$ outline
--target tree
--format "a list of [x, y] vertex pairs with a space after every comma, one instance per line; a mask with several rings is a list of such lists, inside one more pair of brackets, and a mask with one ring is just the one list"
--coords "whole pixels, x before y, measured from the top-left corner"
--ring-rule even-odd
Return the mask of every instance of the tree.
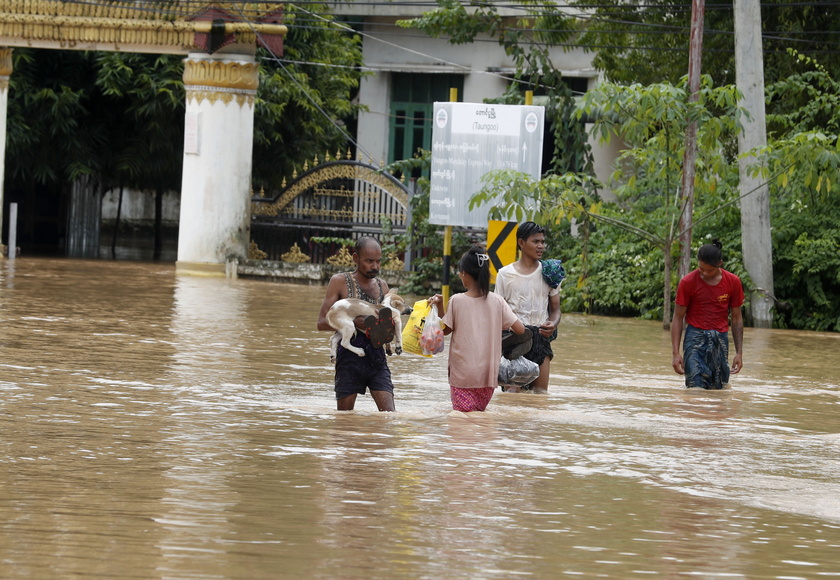
[[109, 188], [126, 186], [154, 192], [155, 203], [153, 259], [160, 259], [163, 245], [162, 222], [162, 203], [164, 193], [169, 190], [178, 190], [181, 184], [184, 132], [185, 91], [181, 78], [183, 74], [183, 63], [181, 58], [169, 55], [154, 55], [123, 53], [98, 53], [96, 57], [97, 72], [96, 85], [100, 93], [93, 92], [91, 97], [102, 101], [102, 107], [109, 117], [109, 149], [105, 151], [108, 161], [103, 179]]
[[18, 48], [13, 52], [14, 74], [10, 76], [7, 139], [7, 176], [19, 182], [43, 184], [60, 177], [72, 179], [78, 172], [88, 171], [98, 166], [102, 159], [95, 153], [105, 140], [102, 124], [98, 123], [82, 123], [88, 114], [88, 105], [84, 85], [93, 82], [90, 53], [53, 51]]
[[[11, 76], [7, 129], [7, 189], [24, 192], [36, 207], [35, 199], [52, 191], [49, 205], [57, 210], [64, 205], [74, 182], [77, 190], [97, 189], [97, 196], [89, 196], [94, 204], [106, 188], [121, 187], [154, 192], [156, 208], [156, 254], [160, 249], [161, 202], [164, 190], [180, 190], [184, 132], [183, 62], [181, 56], [94, 52], [18, 49], [14, 50], [14, 72]], [[300, 7], [287, 10], [287, 22], [300, 24], [290, 27], [284, 60], [260, 50], [261, 81], [255, 105], [255, 138], [253, 175], [256, 182], [272, 189], [304, 163], [327, 153], [346, 152], [346, 124], [353, 121], [358, 106], [351, 100], [360, 80], [361, 46], [357, 35], [346, 26], [339, 26], [328, 16], [316, 16]], [[63, 223], [55, 238], [63, 236]], [[30, 239], [37, 236], [29, 230]]]
[[309, 10], [293, 5], [287, 5], [285, 15], [289, 30], [284, 42], [284, 54], [282, 58], [263, 49], [258, 50], [260, 65], [260, 84], [255, 106], [253, 174], [254, 182], [270, 188], [279, 186], [284, 177], [290, 178], [294, 170], [300, 170], [304, 163], [325, 155], [346, 154], [348, 138], [359, 109], [353, 98], [359, 85], [363, 60], [360, 37], [348, 27], [336, 22], [330, 15], [324, 15], [324, 5], [309, 5]]
[[[652, 0], [642, 3], [635, 2], [625, 3], [608, 0], [575, 0], [587, 14], [585, 29], [576, 42], [594, 53], [593, 64], [612, 81], [620, 84], [637, 83], [645, 85], [668, 81], [675, 83], [688, 71], [688, 52], [691, 6], [691, 0]], [[833, 3], [792, 3], [786, 0], [763, 0], [761, 4], [765, 69], [766, 82], [780, 81], [797, 70], [786, 54], [786, 50], [791, 47], [811, 55], [834, 52], [840, 39], [840, 12]], [[707, 5], [705, 12], [703, 70], [714, 75], [717, 86], [735, 84], [734, 43], [734, 16], [732, 0]], [[835, 58], [828, 70], [835, 76], [840, 72], [840, 62]]]
[[[535, 181], [522, 174], [507, 172], [493, 172], [486, 177], [485, 188], [470, 200], [472, 205], [500, 200], [490, 211], [498, 219], [505, 215], [520, 220], [527, 218], [546, 223], [555, 223], [564, 218], [585, 218], [633, 233], [663, 255], [663, 327], [669, 328], [674, 244], [679, 237], [678, 222], [684, 208], [678, 194], [684, 143], [682, 135], [688, 119], [696, 120], [698, 149], [696, 187], [698, 206], [708, 212], [734, 202], [737, 173], [734, 163], [733, 144], [741, 112], [737, 104], [738, 94], [734, 87], [712, 87], [710, 76], [703, 76], [698, 101], [689, 101], [684, 80], [678, 87], [665, 83], [644, 87], [639, 85], [625, 86], [606, 83], [587, 93], [575, 114], [594, 119], [593, 133], [600, 139], [606, 141], [619, 134], [628, 145], [619, 158], [612, 178], [614, 192], [619, 200], [615, 207], [597, 202], [593, 194], [599, 184], [589, 175], [569, 173], [551, 176]], [[692, 227], [700, 220], [692, 220]]]
[[[61, 238], [65, 236], [66, 225], [61, 210], [72, 191], [84, 191], [87, 185], [96, 186], [95, 181], [88, 179], [99, 172], [103, 164], [102, 151], [107, 142], [106, 127], [102, 119], [91, 115], [86, 86], [94, 84], [91, 53], [48, 51], [19, 48], [13, 52], [14, 74], [10, 75], [7, 127], [6, 191], [23, 200], [21, 244], [43, 244], [45, 237]], [[32, 207], [41, 207], [45, 218], [38, 225], [33, 218]], [[92, 238], [98, 241], [98, 223], [94, 223], [95, 228]], [[77, 188], [70, 188], [75, 181]]]
[[771, 213], [773, 221], [774, 271], [776, 324], [786, 327], [840, 331], [840, 230], [837, 226], [840, 221], [840, 114], [840, 83], [832, 77], [828, 69], [813, 59], [794, 53], [799, 72], [782, 81], [768, 85], [768, 131], [772, 138], [761, 153], [763, 164], [755, 169], [764, 179], [775, 174], [779, 177], [771, 181]]

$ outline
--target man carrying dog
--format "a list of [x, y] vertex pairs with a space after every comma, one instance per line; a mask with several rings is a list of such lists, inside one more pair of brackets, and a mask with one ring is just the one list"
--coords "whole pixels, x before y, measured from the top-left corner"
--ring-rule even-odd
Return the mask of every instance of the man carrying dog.
[[[357, 396], [370, 388], [370, 394], [380, 411], [394, 411], [393, 385], [383, 346], [375, 346], [368, 335], [374, 332], [382, 333], [383, 329], [373, 329], [366, 327], [364, 316], [355, 318], [355, 326], [359, 331], [350, 343], [365, 350], [365, 357], [360, 357], [338, 345], [335, 366], [335, 390], [338, 410], [353, 410]], [[334, 303], [344, 298], [357, 298], [379, 305], [389, 290], [386, 282], [378, 277], [381, 265], [381, 248], [378, 241], [370, 237], [361, 237], [357, 240], [352, 258], [356, 267], [353, 272], [335, 274], [330, 280], [319, 314], [317, 325], [318, 330], [335, 331], [326, 321], [326, 314]], [[376, 341], [377, 344], [389, 342], [390, 338], [386, 336]], [[390, 333], [392, 338], [394, 330], [392, 326]]]

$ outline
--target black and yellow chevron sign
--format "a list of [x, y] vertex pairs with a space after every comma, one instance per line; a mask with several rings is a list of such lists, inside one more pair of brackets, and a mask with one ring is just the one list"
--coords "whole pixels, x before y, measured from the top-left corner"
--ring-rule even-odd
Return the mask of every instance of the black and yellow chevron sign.
[[487, 252], [490, 259], [490, 279], [491, 283], [495, 283], [496, 273], [504, 266], [514, 262], [516, 259], [517, 248], [516, 237], [517, 222], [510, 222], [504, 221], [488, 220]]

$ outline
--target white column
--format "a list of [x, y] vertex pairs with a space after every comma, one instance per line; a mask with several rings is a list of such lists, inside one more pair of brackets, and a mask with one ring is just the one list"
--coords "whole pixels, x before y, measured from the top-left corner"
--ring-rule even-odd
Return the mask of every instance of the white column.
[[[0, 48], [0, 234], [2, 232], [4, 201], [5, 163], [8, 99], [9, 79], [13, 69], [12, 52], [13, 48]], [[0, 245], [2, 245], [2, 240], [0, 240]], [[8, 255], [12, 256], [13, 252]]]
[[185, 61], [184, 81], [186, 90], [185, 146], [181, 195], [179, 237], [176, 270], [178, 274], [213, 275], [224, 276], [226, 260], [246, 258], [250, 234], [250, 202], [254, 107], [254, 100], [259, 80], [258, 67], [253, 56], [241, 54], [191, 54]]

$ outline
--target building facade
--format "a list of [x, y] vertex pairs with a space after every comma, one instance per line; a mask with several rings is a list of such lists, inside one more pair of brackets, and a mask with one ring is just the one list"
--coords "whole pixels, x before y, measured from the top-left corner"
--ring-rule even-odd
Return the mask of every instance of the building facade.
[[[432, 117], [433, 102], [450, 100], [450, 89], [457, 89], [459, 102], [482, 102], [486, 99], [501, 96], [509, 87], [514, 71], [514, 63], [495, 38], [480, 34], [472, 44], [454, 45], [445, 38], [431, 38], [421, 31], [398, 26], [397, 21], [420, 16], [432, 7], [397, 0], [386, 4], [346, 2], [331, 5], [336, 15], [363, 35], [364, 69], [369, 73], [361, 81], [359, 100], [366, 110], [360, 113], [357, 137], [359, 154], [378, 162], [388, 163], [412, 157], [418, 148], [431, 149]], [[592, 65], [591, 55], [578, 48], [567, 50], [556, 48], [551, 58], [575, 94], [579, 96], [597, 85], [599, 74]], [[592, 142], [596, 175], [605, 182], [617, 153], [617, 144], [605, 147]], [[524, 14], [511, 8], [499, 8], [499, 13], [512, 19]]]

